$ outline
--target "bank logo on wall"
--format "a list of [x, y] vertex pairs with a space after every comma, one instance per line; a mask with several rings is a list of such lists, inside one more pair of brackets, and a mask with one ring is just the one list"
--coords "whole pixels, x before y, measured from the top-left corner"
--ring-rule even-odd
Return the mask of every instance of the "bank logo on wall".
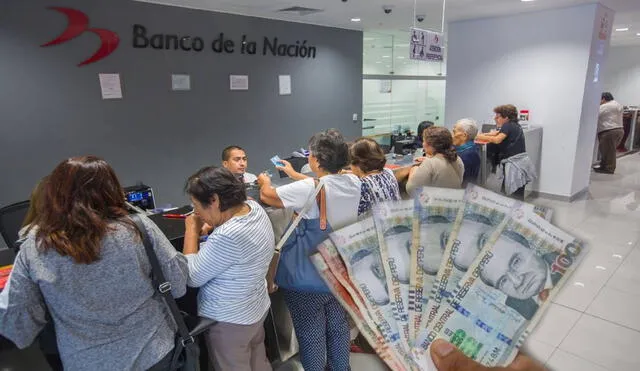
[[85, 60], [79, 63], [78, 67], [89, 65], [105, 58], [115, 51], [118, 46], [120, 41], [119, 36], [115, 32], [105, 29], [89, 27], [89, 17], [82, 12], [74, 9], [61, 7], [50, 7], [49, 9], [59, 12], [67, 16], [68, 23], [66, 29], [58, 36], [54, 39], [40, 46], [47, 47], [65, 43], [87, 32], [95, 33], [100, 38], [100, 46], [95, 53]]

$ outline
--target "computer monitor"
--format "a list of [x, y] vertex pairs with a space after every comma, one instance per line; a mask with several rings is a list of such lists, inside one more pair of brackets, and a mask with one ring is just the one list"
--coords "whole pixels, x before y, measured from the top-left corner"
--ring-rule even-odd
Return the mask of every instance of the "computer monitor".
[[126, 201], [144, 210], [150, 210], [155, 209], [155, 199], [152, 188], [143, 184], [124, 188], [125, 193], [125, 197]]

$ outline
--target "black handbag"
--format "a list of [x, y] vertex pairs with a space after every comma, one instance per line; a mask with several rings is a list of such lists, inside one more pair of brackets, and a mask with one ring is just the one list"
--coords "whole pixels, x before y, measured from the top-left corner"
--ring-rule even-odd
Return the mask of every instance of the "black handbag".
[[[198, 335], [204, 332], [217, 323], [217, 321], [201, 317], [198, 317], [196, 321], [191, 321], [188, 314], [180, 311], [174, 298], [171, 293], [171, 283], [165, 279], [165, 278], [149, 237], [139, 214], [132, 214], [131, 219], [135, 223], [141, 234], [146, 253], [152, 268], [152, 281], [156, 290], [164, 299], [178, 328], [170, 367], [168, 371], [196, 371], [200, 370], [199, 363], [199, 344], [197, 340]], [[195, 322], [191, 329], [187, 326], [187, 322], [191, 323]]]

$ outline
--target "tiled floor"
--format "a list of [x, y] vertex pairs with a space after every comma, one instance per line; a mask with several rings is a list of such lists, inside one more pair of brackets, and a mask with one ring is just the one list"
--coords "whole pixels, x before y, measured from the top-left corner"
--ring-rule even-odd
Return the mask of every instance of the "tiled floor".
[[535, 203], [547, 205], [556, 211], [556, 224], [586, 241], [590, 248], [590, 252], [553, 302], [542, 321], [532, 334], [525, 346], [526, 351], [553, 371], [640, 371], [640, 159], [640, 154], [635, 154], [619, 160], [618, 169], [615, 175], [593, 174], [589, 195], [583, 200], [570, 203], [539, 199]]
[[[554, 371], [640, 371], [640, 153], [620, 159], [616, 175], [593, 174], [589, 194], [584, 200], [568, 203], [537, 198], [534, 202], [552, 207], [555, 212], [555, 224], [585, 240], [590, 248], [590, 252], [550, 306], [544, 318], [525, 344], [525, 351]], [[32, 349], [25, 353], [5, 353], [0, 355], [0, 370], [42, 370], [46, 369], [36, 350]], [[352, 360], [353, 370], [374, 370], [381, 369], [377, 360], [364, 356], [355, 355]], [[301, 369], [295, 361], [280, 370]]]

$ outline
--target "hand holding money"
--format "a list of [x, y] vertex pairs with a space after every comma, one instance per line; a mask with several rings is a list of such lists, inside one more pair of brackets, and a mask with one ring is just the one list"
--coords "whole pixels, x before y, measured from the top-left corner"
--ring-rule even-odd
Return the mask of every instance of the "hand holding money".
[[[487, 367], [467, 357], [453, 345], [443, 340], [439, 339], [432, 344], [430, 352], [433, 361], [438, 371], [489, 371], [496, 370], [496, 368]], [[499, 369], [506, 371], [546, 371], [544, 367], [524, 354], [519, 354], [509, 366]]]

